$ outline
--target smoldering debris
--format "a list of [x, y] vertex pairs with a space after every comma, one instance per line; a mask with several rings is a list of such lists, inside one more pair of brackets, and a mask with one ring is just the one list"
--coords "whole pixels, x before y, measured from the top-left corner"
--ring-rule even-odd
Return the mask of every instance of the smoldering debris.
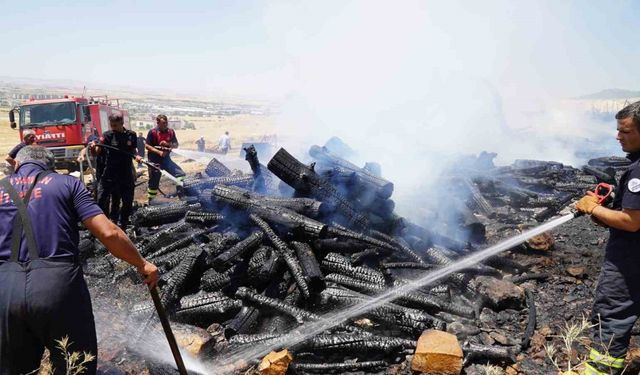
[[[388, 289], [453, 262], [506, 234], [549, 219], [599, 182], [606, 182], [629, 163], [620, 158], [601, 158], [590, 161], [588, 167], [579, 169], [552, 161], [518, 160], [507, 166], [494, 166], [491, 153], [470, 157], [438, 178], [438, 182], [447, 186], [440, 199], [449, 201], [446, 226], [412, 222], [396, 214], [393, 199], [394, 184], [384, 178], [379, 166], [372, 162], [361, 168], [345, 159], [338, 148], [330, 148], [335, 141], [325, 146], [312, 146], [309, 153], [315, 161], [308, 166], [282, 148], [264, 167], [252, 146], [245, 150], [253, 174], [233, 171], [214, 159], [202, 173], [185, 179], [185, 196], [172, 204], [139, 208], [133, 217], [135, 241], [141, 253], [161, 268], [161, 298], [173, 321], [182, 324], [181, 332], [199, 337], [203, 344], [195, 354], [203, 363], [248, 345], [256, 345], [276, 339], [304, 322], [315, 321], [336, 308], [358, 304]], [[535, 291], [516, 285], [527, 280], [546, 280], [540, 273], [506, 253], [449, 276], [439, 284], [399, 295], [395, 300], [288, 349], [295, 357], [289, 369], [294, 373], [321, 373], [351, 371], [373, 373], [406, 367], [420, 334], [427, 329], [445, 330], [456, 335], [461, 344], [465, 366], [489, 362], [504, 366], [514, 363], [517, 355], [528, 348], [536, 326]], [[138, 280], [134, 271], [104, 257], [104, 247], [85, 234], [80, 246], [90, 283], [107, 293], [113, 282], [122, 286]], [[173, 373], [164, 363], [123, 350], [122, 355], [155, 373]], [[146, 302], [129, 306], [130, 316], [154, 326], [152, 305]], [[487, 339], [487, 321], [507, 312], [515, 317], [493, 325], [489, 333], [505, 340]], [[255, 363], [256, 358], [245, 358], [247, 367]]]

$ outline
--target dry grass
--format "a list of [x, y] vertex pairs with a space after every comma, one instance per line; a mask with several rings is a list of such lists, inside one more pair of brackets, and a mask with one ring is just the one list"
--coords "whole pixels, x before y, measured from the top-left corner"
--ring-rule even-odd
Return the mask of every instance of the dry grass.
[[274, 134], [276, 130], [275, 121], [273, 117], [265, 116], [243, 115], [238, 115], [234, 116], [220, 116], [203, 118], [199, 117], [185, 117], [186, 120], [194, 123], [196, 128], [195, 130], [190, 129], [177, 131], [177, 136], [182, 148], [196, 150], [195, 142], [199, 137], [203, 136], [207, 142], [205, 147], [210, 148], [217, 145], [219, 138], [228, 130], [230, 134], [232, 148], [230, 151], [231, 154], [239, 153], [242, 142], [253, 141], [257, 140], [266, 135]]
[[[57, 348], [64, 356], [66, 366], [65, 371], [65, 375], [80, 375], [86, 372], [88, 364], [96, 360], [96, 356], [88, 352], [70, 352], [68, 347], [72, 344], [67, 336], [66, 336], [59, 340], [56, 340]], [[45, 355], [39, 369], [26, 375], [31, 375], [35, 374], [40, 375], [51, 375], [55, 373], [55, 370], [52, 366], [48, 357], [48, 352], [45, 352]]]
[[[177, 130], [177, 136], [182, 148], [196, 150], [195, 142], [199, 137], [203, 136], [207, 142], [207, 148], [211, 147], [217, 144], [219, 138], [225, 131], [229, 131], [232, 142], [232, 148], [231, 153], [239, 152], [239, 148], [242, 142], [254, 140], [258, 139], [265, 135], [275, 134], [276, 129], [274, 117], [266, 116], [244, 115], [237, 115], [233, 116], [197, 117], [185, 117], [186, 120], [194, 123], [197, 129]], [[9, 108], [0, 108], [0, 153], [5, 154], [14, 146], [19, 142], [19, 135], [17, 130], [11, 129], [9, 125], [8, 114]], [[142, 130], [143, 133], [146, 137], [147, 130]], [[133, 129], [137, 132], [140, 130]]]
[[20, 140], [18, 131], [10, 128], [8, 117], [8, 108], [0, 108], [0, 152], [3, 156], [2, 155], [2, 160], [4, 160], [4, 156], [12, 148], [17, 144], [18, 144]]

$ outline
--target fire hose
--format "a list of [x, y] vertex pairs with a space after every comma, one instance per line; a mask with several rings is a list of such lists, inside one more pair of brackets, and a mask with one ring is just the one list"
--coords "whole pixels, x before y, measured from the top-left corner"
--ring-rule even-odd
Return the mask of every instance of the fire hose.
[[[162, 326], [164, 332], [168, 342], [178, 370], [181, 375], [187, 375], [186, 367], [185, 366], [174, 335], [171, 328], [165, 309], [162, 305], [157, 287], [149, 288], [149, 289], [153, 302]], [[131, 157], [135, 159], [135, 155], [121, 150], [113, 146], [101, 144], [100, 146], [111, 149]], [[140, 160], [146, 165], [159, 171], [164, 174], [168, 174], [169, 173], [151, 163], [144, 160]], [[92, 174], [95, 182], [95, 175], [89, 158], [87, 158], [89, 167], [92, 171]], [[182, 185], [181, 181], [176, 180], [172, 175], [171, 180]], [[82, 163], [80, 160], [80, 167], [82, 172]], [[89, 147], [87, 144], [87, 153]]]
[[[614, 186], [610, 184], [604, 183], [599, 183], [593, 191], [594, 195], [598, 200], [598, 204], [602, 205], [607, 203], [611, 199], [614, 190]], [[579, 217], [585, 214], [581, 212], [577, 211], [573, 213], [574, 217]]]
[[[173, 182], [178, 186], [183, 186], [183, 182], [179, 180], [168, 172], [164, 170], [155, 164], [143, 159], [139, 160], [141, 162], [149, 167], [158, 171], [165, 177], [169, 179]], [[128, 156], [132, 158], [136, 158], [136, 155], [122, 150], [114, 146], [103, 144], [97, 144], [96, 146], [100, 147], [104, 147], [115, 151]]]

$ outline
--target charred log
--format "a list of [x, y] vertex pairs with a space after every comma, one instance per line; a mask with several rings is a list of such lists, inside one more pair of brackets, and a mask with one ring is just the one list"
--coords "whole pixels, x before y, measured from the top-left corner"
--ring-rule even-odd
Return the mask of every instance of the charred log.
[[216, 224], [221, 221], [224, 220], [224, 216], [216, 213], [204, 212], [188, 211], [185, 216], [185, 222], [197, 224], [206, 226], [210, 226]]
[[175, 268], [171, 278], [167, 280], [167, 284], [162, 288], [161, 301], [164, 306], [172, 306], [179, 298], [181, 292], [191, 276], [193, 276], [193, 271], [196, 267], [196, 265], [202, 257], [203, 252], [201, 251], [188, 256]]
[[[394, 327], [398, 328], [410, 334], [416, 334], [428, 328], [444, 329], [445, 323], [441, 320], [434, 317], [423, 311], [413, 309], [390, 303], [368, 311], [365, 315]], [[337, 303], [344, 306], [351, 306], [368, 302], [372, 297], [348, 289], [337, 287], [327, 287], [321, 294], [321, 300], [322, 304], [330, 306]]]
[[489, 218], [493, 218], [496, 213], [494, 209], [491, 205], [485, 198], [477, 187], [470, 179], [466, 178], [462, 178], [462, 182], [465, 187], [469, 193], [469, 196], [474, 205], [480, 213]]
[[335, 187], [322, 179], [313, 169], [302, 164], [285, 150], [281, 148], [268, 163], [268, 169], [285, 182], [296, 190], [304, 194], [309, 194], [335, 208], [346, 220], [349, 224], [359, 228], [367, 228], [367, 219], [356, 211], [349, 201], [337, 191]]
[[290, 243], [294, 248], [305, 278], [309, 287], [311, 293], [315, 294], [322, 290], [325, 286], [324, 277], [320, 269], [320, 266], [312, 249], [308, 244], [294, 241]]
[[192, 228], [191, 224], [183, 222], [180, 222], [164, 230], [143, 239], [139, 244], [139, 250], [142, 255], [149, 254], [171, 244], [178, 239], [184, 236], [186, 232]]
[[263, 241], [264, 235], [261, 231], [255, 231], [246, 238], [236, 244], [213, 259], [212, 263], [214, 268], [218, 271], [223, 271], [241, 260], [239, 259], [244, 257], [252, 251], [258, 248]]
[[385, 283], [384, 275], [379, 271], [365, 266], [360, 266], [356, 267], [352, 266], [348, 258], [335, 253], [329, 253], [323, 260], [321, 264], [322, 268], [323, 268], [330, 272], [334, 272], [354, 278], [367, 282], [383, 286]]
[[394, 354], [402, 352], [406, 349], [413, 349], [416, 345], [416, 341], [390, 337], [356, 334], [335, 334], [331, 335], [321, 335], [315, 336], [295, 346], [293, 350], [298, 351], [302, 350], [335, 352], [340, 351], [371, 352], [381, 352], [387, 354]]
[[581, 168], [584, 172], [593, 176], [596, 177], [598, 183], [603, 182], [609, 184], [616, 185], [615, 172], [612, 167], [608, 170], [604, 170], [597, 167], [586, 165]]
[[249, 195], [242, 191], [233, 189], [226, 186], [216, 186], [212, 191], [213, 196], [219, 203], [228, 204], [238, 209], [244, 210], [250, 213], [253, 213], [270, 222], [283, 226], [289, 230], [296, 231], [300, 230], [310, 236], [319, 237], [324, 235], [326, 231], [326, 225], [290, 210], [279, 206], [271, 206], [263, 205], [260, 201], [252, 200]]
[[313, 245], [316, 250], [321, 253], [337, 252], [338, 253], [353, 253], [360, 252], [367, 249], [367, 244], [360, 241], [349, 239], [328, 238], [330, 239], [318, 239], [313, 242]]
[[291, 363], [290, 368], [297, 373], [304, 372], [321, 373], [323, 374], [335, 372], [343, 373], [345, 372], [375, 370], [383, 369], [389, 366], [387, 362], [380, 360], [376, 361], [355, 362], [337, 363]]
[[230, 189], [238, 191], [246, 198], [256, 202], [257, 204], [267, 206], [276, 206], [283, 207], [312, 218], [316, 217], [327, 210], [322, 202], [309, 198], [292, 198], [274, 197], [261, 195], [251, 191], [234, 186], [229, 186]]
[[414, 262], [423, 264], [425, 263], [424, 259], [420, 256], [412, 249], [408, 245], [403, 239], [397, 240], [383, 233], [376, 231], [371, 232], [377, 237], [391, 244], [396, 246], [407, 258]]
[[211, 189], [215, 186], [220, 185], [231, 185], [243, 187], [251, 187], [254, 180], [252, 175], [241, 175], [239, 176], [235, 176], [213, 177], [198, 179], [195, 178], [185, 179], [183, 186], [184, 190], [187, 195], [198, 195], [206, 189]]
[[359, 186], [365, 190], [370, 190], [375, 191], [376, 194], [383, 198], [388, 198], [392, 195], [394, 187], [392, 183], [374, 174], [347, 161], [332, 153], [326, 148], [326, 147], [312, 146], [309, 151], [310, 156], [319, 161], [319, 163], [334, 167], [342, 168], [346, 170], [352, 171], [356, 180], [355, 181]]
[[154, 259], [164, 255], [169, 254], [177, 250], [187, 246], [195, 241], [197, 237], [201, 236], [207, 233], [209, 231], [205, 229], [203, 230], [198, 230], [191, 233], [186, 236], [179, 239], [174, 242], [155, 251], [148, 255], [150, 259]]
[[220, 177], [227, 176], [231, 175], [231, 170], [227, 168], [224, 164], [217, 160], [218, 159], [213, 158], [208, 164], [204, 172], [210, 177]]
[[253, 256], [250, 258], [247, 271], [247, 277], [252, 286], [258, 287], [263, 286], [278, 275], [282, 273], [286, 266], [284, 259], [272, 248], [267, 246], [263, 246], [254, 252]]
[[484, 361], [510, 363], [515, 363], [516, 359], [516, 354], [513, 348], [509, 347], [488, 346], [468, 343], [462, 347], [465, 357], [465, 363]]
[[544, 280], [548, 279], [551, 275], [547, 273], [533, 273], [529, 274], [526, 274], [518, 276], [511, 278], [511, 282], [515, 284], [519, 284], [530, 280]]
[[231, 320], [225, 325], [224, 335], [228, 339], [231, 337], [241, 334], [245, 334], [251, 332], [256, 325], [260, 314], [260, 312], [257, 308], [249, 306], [243, 306], [239, 313]]
[[528, 349], [530, 342], [536, 327], [537, 314], [533, 292], [525, 288], [525, 292], [528, 309], [528, 317], [527, 324], [522, 341], [521, 340], [520, 350], [523, 351]]
[[150, 206], [138, 209], [134, 214], [132, 218], [132, 222], [135, 226], [142, 227], [147, 227], [154, 226], [176, 222], [183, 218], [189, 210], [196, 210], [200, 208], [199, 204], [188, 205], [190, 204], [179, 202], [181, 203], [175, 203], [159, 206]]
[[229, 345], [240, 345], [257, 344], [276, 339], [280, 338], [282, 336], [279, 334], [239, 334], [235, 335], [229, 339]]
[[199, 326], [208, 326], [212, 321], [223, 320], [241, 309], [242, 305], [240, 301], [231, 299], [223, 294], [218, 292], [212, 293], [197, 294], [186, 296], [180, 299], [179, 306], [176, 310], [175, 317], [178, 321], [190, 324], [195, 324]]
[[244, 287], [240, 287], [236, 292], [236, 297], [254, 305], [261, 307], [265, 307], [288, 315], [295, 319], [300, 325], [305, 321], [313, 321], [318, 320], [320, 316], [302, 309], [287, 304], [282, 301], [264, 296], [256, 293], [248, 288]]
[[292, 252], [287, 246], [273, 231], [266, 222], [256, 215], [251, 213], [250, 217], [253, 222], [262, 230], [270, 241], [271, 241], [279, 255], [282, 256], [288, 267], [302, 294], [307, 298], [309, 298], [310, 294], [308, 285], [304, 277], [303, 271], [299, 263]]

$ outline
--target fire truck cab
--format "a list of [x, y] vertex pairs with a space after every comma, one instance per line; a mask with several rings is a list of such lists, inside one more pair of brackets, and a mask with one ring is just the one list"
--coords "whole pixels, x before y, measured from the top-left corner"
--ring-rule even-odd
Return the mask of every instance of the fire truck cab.
[[[40, 100], [28, 100], [13, 108], [9, 113], [10, 124], [12, 128], [18, 127], [21, 141], [23, 137], [23, 131], [27, 129], [35, 130], [37, 143], [51, 150], [55, 157], [57, 169], [78, 170], [78, 165], [76, 159], [80, 151], [86, 144], [92, 133], [99, 137], [109, 129], [109, 115], [115, 113], [123, 115], [125, 127], [129, 128], [129, 119], [127, 110], [121, 109], [117, 100], [111, 100], [106, 97], [80, 97], [66, 96], [60, 99]], [[18, 115], [18, 125], [16, 121], [16, 111]]]

